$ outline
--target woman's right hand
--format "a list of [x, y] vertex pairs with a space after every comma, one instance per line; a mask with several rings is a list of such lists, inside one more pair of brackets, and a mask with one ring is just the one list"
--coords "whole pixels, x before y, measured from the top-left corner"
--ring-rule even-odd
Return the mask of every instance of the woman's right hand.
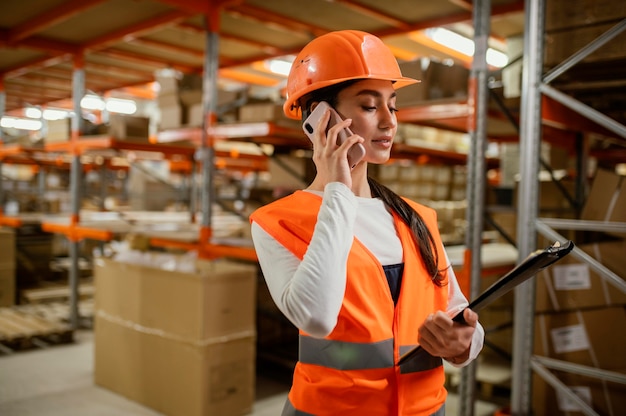
[[356, 143], [363, 143], [364, 139], [361, 136], [354, 134], [347, 138], [341, 146], [337, 146], [338, 135], [341, 130], [349, 127], [353, 123], [351, 119], [343, 120], [329, 129], [327, 134], [324, 133], [330, 119], [330, 111], [327, 111], [325, 115], [321, 118], [316, 129], [316, 134], [313, 141], [313, 160], [317, 169], [316, 183], [319, 180], [322, 187], [331, 182], [341, 182], [351, 188], [352, 182], [351, 169], [348, 162], [348, 150]]

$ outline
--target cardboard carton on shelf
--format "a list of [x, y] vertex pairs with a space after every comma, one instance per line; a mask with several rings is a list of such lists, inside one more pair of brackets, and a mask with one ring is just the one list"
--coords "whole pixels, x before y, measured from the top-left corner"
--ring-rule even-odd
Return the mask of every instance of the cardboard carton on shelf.
[[541, 356], [607, 370], [618, 368], [626, 368], [626, 356], [621, 352], [626, 351], [626, 334], [623, 330], [626, 326], [626, 311], [622, 305], [603, 308], [585, 309], [555, 313], [540, 313], [535, 315], [534, 353]]
[[109, 119], [108, 132], [110, 136], [118, 140], [132, 141], [149, 143], [149, 133], [150, 119], [147, 117], [134, 116], [117, 114], [111, 114]]
[[[542, 271], [537, 275], [536, 284], [535, 311], [540, 312], [563, 311], [618, 305], [626, 305], [626, 295], [596, 272], [586, 263], [573, 256], [569, 256], [550, 268]], [[579, 245], [578, 247], [619, 276], [625, 278], [626, 262], [626, 239], [616, 241]]]
[[[554, 375], [595, 411], [601, 415], [614, 415], [621, 414], [626, 406], [626, 386], [612, 381], [603, 381], [597, 378], [574, 374], [569, 372], [550, 370]], [[563, 393], [555, 389], [536, 373], [533, 376], [533, 416], [540, 416], [583, 416], [582, 408]], [[614, 371], [626, 375], [626, 368], [613, 370]]]
[[[602, 169], [598, 169], [595, 175], [587, 198], [581, 214], [581, 219], [586, 220], [616, 222], [626, 222], [626, 177], [618, 175], [617, 173]], [[626, 233], [610, 232], [608, 233], [618, 237], [626, 237]]]

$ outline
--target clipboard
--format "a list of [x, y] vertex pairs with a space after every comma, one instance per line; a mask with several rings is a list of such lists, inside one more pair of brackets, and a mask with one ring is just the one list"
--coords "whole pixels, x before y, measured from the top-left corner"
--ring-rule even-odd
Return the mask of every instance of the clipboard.
[[[463, 315], [465, 309], [469, 308], [476, 312], [480, 311], [497, 299], [517, 286], [535, 275], [540, 271], [546, 268], [567, 255], [572, 251], [575, 245], [572, 241], [568, 241], [562, 244], [557, 241], [555, 244], [544, 249], [539, 249], [532, 253], [522, 262], [516, 266], [510, 271], [495, 282], [465, 308], [453, 317], [453, 321], [466, 325]], [[401, 356], [397, 365], [403, 364], [419, 353], [421, 346], [417, 346]]]

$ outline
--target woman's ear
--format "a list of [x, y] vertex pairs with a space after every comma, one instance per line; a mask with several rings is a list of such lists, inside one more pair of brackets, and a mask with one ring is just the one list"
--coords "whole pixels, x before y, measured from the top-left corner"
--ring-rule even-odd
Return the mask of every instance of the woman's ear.
[[307, 102], [306, 105], [301, 107], [302, 109], [302, 122], [304, 122], [319, 103], [319, 101], [313, 101], [311, 102]]

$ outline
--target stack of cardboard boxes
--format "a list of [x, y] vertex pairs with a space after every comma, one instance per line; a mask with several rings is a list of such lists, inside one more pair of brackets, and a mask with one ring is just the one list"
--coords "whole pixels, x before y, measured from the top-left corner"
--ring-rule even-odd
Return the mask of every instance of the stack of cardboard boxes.
[[[89, 123], [89, 128], [80, 133], [81, 137], [96, 136], [108, 136], [118, 140], [149, 143], [150, 129], [150, 118], [141, 116], [135, 116], [119, 114], [110, 114], [108, 122], [100, 124], [93, 124]], [[56, 143], [69, 141], [71, 137], [71, 119], [67, 118], [65, 119], [47, 121], [46, 134], [44, 140], [45, 143]]]
[[[626, 374], [626, 358], [623, 353], [626, 349], [626, 294], [587, 263], [571, 255], [549, 268], [539, 273], [536, 280], [535, 354], [572, 363]], [[596, 174], [587, 202], [581, 215], [582, 219], [615, 222], [623, 222], [626, 211], [626, 178], [600, 169]], [[619, 414], [626, 406], [626, 385], [619, 384], [561, 371], [554, 373], [560, 381], [570, 388], [599, 414]], [[626, 241], [620, 233], [610, 233], [602, 239], [595, 242], [579, 244], [578, 247], [605, 267], [618, 279], [626, 279]], [[534, 415], [581, 415], [581, 409], [564, 395], [548, 385], [542, 378], [535, 374], [533, 386]]]
[[[94, 268], [96, 294], [95, 333], [95, 383], [168, 415], [181, 416], [230, 415], [246, 414], [251, 411], [254, 399], [255, 373], [255, 319], [257, 266], [226, 260], [196, 261], [194, 266], [176, 270], [187, 263], [182, 256], [171, 256], [163, 260], [164, 253], [142, 253], [140, 265], [109, 259], [98, 259]], [[165, 268], [156, 268], [159, 263], [170, 266]], [[173, 268], [172, 263], [181, 265]]]

